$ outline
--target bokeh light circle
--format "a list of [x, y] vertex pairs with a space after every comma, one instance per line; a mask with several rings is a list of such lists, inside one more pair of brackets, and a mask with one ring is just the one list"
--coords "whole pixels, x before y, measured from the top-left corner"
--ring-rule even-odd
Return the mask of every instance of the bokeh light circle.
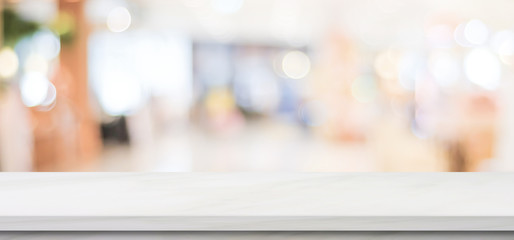
[[304, 53], [300, 51], [292, 51], [287, 53], [284, 57], [282, 61], [282, 69], [285, 75], [290, 78], [295, 79], [301, 79], [305, 77], [309, 74], [311, 67], [311, 63], [309, 57]]
[[7, 47], [0, 50], [0, 77], [3, 78], [9, 78], [13, 76], [17, 73], [19, 66], [19, 62], [18, 57], [14, 51], [10, 48], [7, 48]]
[[131, 23], [131, 15], [127, 8], [123, 7], [116, 7], [109, 12], [106, 23], [108, 28], [111, 32], [115, 32], [117, 33], [122, 32], [126, 30], [130, 27]]
[[499, 61], [493, 53], [487, 49], [483, 48], [478, 48], [472, 50], [466, 57], [464, 63], [464, 67], [465, 73], [468, 79], [473, 83], [485, 89], [489, 90], [493, 90], [497, 88], [500, 84], [501, 76], [501, 66]]

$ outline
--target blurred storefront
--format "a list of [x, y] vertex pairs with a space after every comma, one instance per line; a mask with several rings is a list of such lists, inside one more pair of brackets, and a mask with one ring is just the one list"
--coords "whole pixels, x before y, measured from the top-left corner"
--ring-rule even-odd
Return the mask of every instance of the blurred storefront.
[[0, 57], [0, 171], [334, 171], [508, 171], [514, 169], [513, 152], [509, 146], [514, 140], [512, 127], [513, 103], [512, 65], [514, 61], [514, 17], [506, 10], [514, 6], [514, 2], [500, 0], [467, 2], [462, 0], [441, 1], [367, 0], [363, 1], [305, 0], [190, 0], [174, 1], [152, 0], [2, 0], [2, 43]]

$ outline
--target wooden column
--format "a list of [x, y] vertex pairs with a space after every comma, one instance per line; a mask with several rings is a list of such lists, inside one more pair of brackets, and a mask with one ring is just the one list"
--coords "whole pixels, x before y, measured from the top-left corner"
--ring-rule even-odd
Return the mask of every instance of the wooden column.
[[85, 4], [85, 0], [59, 0], [59, 9], [70, 13], [75, 17], [76, 27], [76, 33], [73, 42], [69, 45], [63, 45], [61, 53], [61, 64], [64, 68], [68, 69], [74, 84], [72, 86], [73, 95], [70, 96], [74, 105], [75, 112], [78, 122], [78, 140], [77, 145], [80, 158], [79, 160], [86, 164], [95, 159], [98, 155], [101, 147], [100, 130], [99, 124], [93, 115], [90, 103], [89, 95], [87, 55], [88, 47], [88, 40], [89, 30], [84, 8]]
[[46, 112], [35, 109], [32, 111], [35, 122], [35, 171], [71, 171], [92, 170], [91, 165], [95, 163], [101, 148], [100, 130], [99, 125], [92, 112], [90, 104], [89, 94], [87, 60], [88, 25], [84, 15], [84, 0], [58, 0], [59, 11], [73, 16], [75, 26], [72, 41], [62, 43], [61, 49], [59, 70], [52, 80], [57, 90], [57, 98], [55, 107], [50, 111]]

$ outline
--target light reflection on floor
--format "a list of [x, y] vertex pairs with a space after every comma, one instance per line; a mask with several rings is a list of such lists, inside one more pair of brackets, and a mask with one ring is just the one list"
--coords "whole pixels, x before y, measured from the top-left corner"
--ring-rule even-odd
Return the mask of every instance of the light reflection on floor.
[[256, 123], [245, 128], [244, 132], [231, 136], [216, 136], [194, 128], [187, 130], [175, 131], [160, 137], [153, 143], [135, 147], [121, 146], [107, 146], [104, 151], [101, 170], [110, 171], [169, 171], [173, 172], [202, 171], [366, 171], [375, 171], [373, 162], [366, 145], [359, 144], [344, 144], [329, 142], [314, 137], [300, 128], [274, 123]]

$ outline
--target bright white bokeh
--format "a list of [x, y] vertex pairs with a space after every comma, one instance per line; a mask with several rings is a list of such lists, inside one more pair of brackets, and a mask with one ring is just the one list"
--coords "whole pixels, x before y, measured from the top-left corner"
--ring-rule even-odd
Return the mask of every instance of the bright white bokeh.
[[305, 77], [309, 74], [311, 67], [311, 63], [309, 57], [304, 53], [300, 51], [292, 51], [287, 53], [284, 57], [282, 61], [282, 69], [285, 75], [290, 78], [295, 79], [301, 79]]
[[42, 56], [47, 60], [51, 60], [55, 58], [59, 55], [61, 47], [59, 37], [52, 32], [48, 30], [43, 30], [45, 31], [40, 31], [34, 34], [32, 41], [33, 43], [33, 48], [34, 52]]
[[464, 66], [465, 73], [468, 79], [473, 83], [485, 89], [489, 90], [493, 90], [497, 88], [500, 84], [501, 76], [501, 67], [500, 63], [498, 59], [490, 50], [483, 48], [474, 49], [465, 57]]
[[464, 30], [464, 35], [467, 41], [472, 44], [477, 45], [482, 45], [486, 43], [489, 37], [489, 30], [486, 24], [481, 21], [477, 19], [473, 19], [466, 24]]
[[43, 74], [36, 72], [31, 72], [26, 74], [21, 78], [20, 83], [20, 90], [23, 103], [28, 107], [34, 107], [43, 104], [47, 98], [50, 86], [51, 83], [48, 80]]
[[460, 23], [456, 28], [454, 32], [454, 39], [457, 44], [462, 47], [471, 47], [474, 45], [466, 39], [465, 33], [466, 23]]
[[137, 109], [143, 102], [143, 98], [144, 98], [140, 84], [136, 78], [130, 74], [120, 71], [112, 71], [104, 75], [104, 79], [100, 82], [100, 86], [98, 92], [99, 101], [103, 108], [109, 115], [116, 116], [129, 114]]
[[123, 7], [116, 7], [110, 11], [107, 17], [106, 23], [108, 28], [111, 32], [115, 32], [117, 33], [122, 32], [126, 30], [130, 27], [131, 23], [131, 15], [127, 8]]

